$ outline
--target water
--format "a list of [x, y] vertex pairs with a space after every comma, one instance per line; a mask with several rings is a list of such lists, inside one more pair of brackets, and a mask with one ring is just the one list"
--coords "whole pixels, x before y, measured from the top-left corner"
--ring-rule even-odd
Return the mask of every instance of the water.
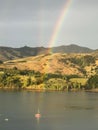
[[[40, 92], [20, 91], [0, 91], [0, 130], [98, 130], [98, 93], [80, 92]], [[35, 117], [36, 112], [37, 114], [38, 109], [39, 109], [41, 116], [41, 118], [37, 119]]]

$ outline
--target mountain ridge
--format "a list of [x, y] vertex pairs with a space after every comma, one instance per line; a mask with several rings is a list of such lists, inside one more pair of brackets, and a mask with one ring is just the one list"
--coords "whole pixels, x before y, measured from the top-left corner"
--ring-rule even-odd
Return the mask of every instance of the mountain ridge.
[[0, 60], [3, 61], [12, 60], [16, 59], [21, 58], [32, 56], [36, 56], [41, 54], [54, 53], [91, 53], [97, 51], [98, 49], [94, 50], [86, 47], [79, 46], [75, 44], [71, 44], [69, 45], [63, 45], [55, 47], [47, 48], [49, 47], [32, 47], [26, 46], [18, 48], [6, 47], [1, 46], [0, 49]]

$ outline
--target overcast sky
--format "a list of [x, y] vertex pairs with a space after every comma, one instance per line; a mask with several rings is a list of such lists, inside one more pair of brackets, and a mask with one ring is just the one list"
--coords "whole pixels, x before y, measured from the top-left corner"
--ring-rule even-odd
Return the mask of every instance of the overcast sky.
[[[20, 47], [25, 45], [33, 47], [38, 46], [42, 46], [47, 47], [48, 45], [49, 39], [50, 41], [55, 26], [63, 8], [67, 0], [0, 0], [0, 46]], [[98, 0], [72, 0], [72, 1], [68, 9], [64, 20], [60, 30], [59, 29], [59, 34], [55, 43], [54, 46], [64, 45], [75, 44], [82, 46], [85, 46], [94, 49], [98, 48]]]

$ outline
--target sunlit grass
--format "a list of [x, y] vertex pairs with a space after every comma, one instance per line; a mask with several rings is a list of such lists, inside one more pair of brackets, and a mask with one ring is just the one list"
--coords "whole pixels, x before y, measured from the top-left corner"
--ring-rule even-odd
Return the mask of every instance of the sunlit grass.
[[71, 78], [70, 81], [74, 83], [80, 83], [81, 85], [85, 85], [87, 81], [87, 78]]

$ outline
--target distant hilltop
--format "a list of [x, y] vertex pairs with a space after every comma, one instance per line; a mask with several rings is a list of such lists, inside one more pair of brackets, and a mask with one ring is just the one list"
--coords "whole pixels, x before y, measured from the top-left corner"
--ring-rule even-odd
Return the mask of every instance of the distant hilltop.
[[54, 47], [49, 48], [41, 47], [30, 47], [26, 46], [18, 48], [6, 47], [0, 47], [0, 60], [3, 61], [12, 60], [16, 59], [21, 58], [32, 56], [36, 56], [42, 54], [46, 54], [51, 52], [52, 53], [90, 53], [95, 52], [98, 50], [94, 50], [86, 47], [83, 47], [73, 44], [69, 45], [65, 45]]

